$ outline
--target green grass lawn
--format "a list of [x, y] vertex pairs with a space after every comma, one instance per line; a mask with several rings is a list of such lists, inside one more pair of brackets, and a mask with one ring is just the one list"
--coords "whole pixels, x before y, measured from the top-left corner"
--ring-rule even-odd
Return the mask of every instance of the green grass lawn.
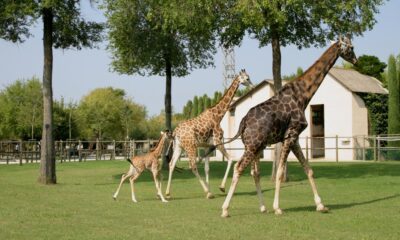
[[[156, 198], [156, 191], [150, 174], [146, 172], [137, 180], [136, 189], [137, 204], [131, 203], [129, 183], [124, 184], [117, 201], [112, 200], [112, 195], [116, 189], [122, 173], [128, 169], [128, 163], [124, 161], [95, 161], [80, 163], [65, 163], [57, 165], [58, 185], [46, 186], [37, 184], [38, 164], [0, 166], [0, 239], [225, 239], [384, 239], [400, 239], [400, 162], [376, 163], [312, 163], [318, 189], [324, 204], [331, 209], [330, 213], [324, 214], [315, 211], [312, 193], [306, 177], [298, 163], [289, 163], [289, 182], [282, 185], [280, 206], [285, 211], [283, 216], [275, 216], [272, 212], [263, 214], [259, 212], [257, 198], [253, 181], [248, 171], [241, 178], [230, 208], [231, 217], [226, 219], [220, 217], [222, 204], [226, 195], [219, 192], [218, 187], [224, 173], [225, 163], [211, 163], [211, 189], [217, 198], [207, 200], [197, 180], [188, 168], [186, 162], [181, 162], [180, 166], [186, 169], [181, 173], [175, 172], [171, 191], [173, 198], [169, 203], [163, 203]], [[274, 184], [269, 181], [271, 163], [261, 163], [262, 187], [268, 210], [271, 211], [274, 191]], [[167, 172], [164, 172], [163, 190], [165, 191]], [[203, 176], [203, 169], [200, 165], [200, 170]]]

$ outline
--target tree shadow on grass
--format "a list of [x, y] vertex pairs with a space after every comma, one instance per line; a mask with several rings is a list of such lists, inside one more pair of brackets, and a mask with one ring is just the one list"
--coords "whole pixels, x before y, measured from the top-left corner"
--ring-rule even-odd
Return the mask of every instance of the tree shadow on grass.
[[[400, 194], [397, 194], [393, 195], [380, 198], [369, 200], [364, 201], [360, 202], [347, 203], [341, 204], [334, 204], [327, 206], [330, 210], [334, 210], [350, 208], [357, 206], [372, 204], [376, 202], [384, 201], [389, 200], [394, 198], [398, 198], [400, 195]], [[302, 207], [297, 207], [285, 209], [285, 211], [290, 212], [298, 212], [311, 211], [315, 211], [315, 206], [304, 206]]]
[[[288, 188], [300, 185], [308, 184], [309, 183], [301, 182], [298, 182], [294, 183], [288, 183], [284, 185], [281, 186], [280, 189]], [[258, 193], [254, 190], [255, 191], [239, 192], [235, 192], [234, 195], [241, 196], [247, 195], [252, 196], [258, 195], [256, 194]], [[269, 188], [265, 189], [262, 189], [262, 193], [273, 191], [275, 191], [275, 188]], [[255, 190], [255, 185], [254, 188]]]

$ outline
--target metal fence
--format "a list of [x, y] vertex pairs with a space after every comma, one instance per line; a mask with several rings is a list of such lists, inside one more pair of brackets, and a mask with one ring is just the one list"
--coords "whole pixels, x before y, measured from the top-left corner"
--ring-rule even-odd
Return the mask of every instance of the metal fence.
[[[304, 156], [309, 160], [345, 161], [352, 160], [372, 160], [376, 161], [389, 160], [400, 160], [400, 135], [365, 136], [353, 136], [349, 137], [343, 136], [307, 137], [299, 137], [299, 143], [303, 151]], [[235, 159], [238, 159], [243, 155], [244, 149], [241, 139], [238, 139], [225, 146], [231, 156]], [[267, 146], [262, 153], [261, 159], [269, 161], [274, 159], [274, 145], [270, 146]], [[295, 158], [294, 154], [290, 154], [288, 158]], [[221, 154], [217, 154], [216, 158], [222, 158]], [[229, 139], [225, 139], [227, 142]]]
[[[153, 147], [154, 147], [158, 140], [139, 140], [117, 141], [92, 141], [70, 140], [64, 141], [55, 141], [55, 151], [56, 161], [62, 163], [68, 161], [73, 161], [102, 160], [124, 159], [129, 158], [134, 155], [139, 155], [147, 152]], [[21, 165], [25, 163], [40, 162], [40, 141], [0, 141], [0, 163], [6, 164], [17, 163]]]
[[[299, 138], [299, 142], [307, 159], [324, 159], [333, 161], [354, 160], [372, 160], [376, 161], [389, 160], [400, 160], [400, 135], [383, 135], [381, 136], [364, 136], [342, 137], [337, 136], [329, 137], [303, 137]], [[125, 159], [135, 155], [146, 153], [156, 144], [158, 140], [138, 140], [116, 141], [103, 141], [99, 140], [95, 141], [65, 140], [67, 141], [55, 141], [55, 147], [56, 161], [61, 163], [69, 161], [106, 160], [121, 159]], [[40, 141], [0, 141], [0, 164], [5, 164], [16, 163], [21, 165], [27, 163], [40, 162]], [[239, 138], [226, 147], [234, 159], [239, 159], [243, 152], [243, 146]], [[273, 157], [274, 148], [269, 145], [263, 152], [263, 159], [272, 161]], [[222, 156], [213, 154], [213, 159], [223, 159]], [[199, 155], [203, 155], [205, 149], [199, 149]]]

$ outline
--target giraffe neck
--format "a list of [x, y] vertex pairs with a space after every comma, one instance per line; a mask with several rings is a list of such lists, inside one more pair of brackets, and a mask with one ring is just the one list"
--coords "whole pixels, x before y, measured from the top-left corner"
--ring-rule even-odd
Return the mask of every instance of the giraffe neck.
[[308, 69], [306, 71], [303, 75], [298, 78], [296, 83], [299, 85], [301, 91], [297, 91], [305, 101], [304, 108], [305, 108], [319, 87], [326, 75], [333, 66], [339, 56], [339, 46], [338, 42], [327, 49], [321, 57]]
[[152, 152], [154, 155], [154, 156], [158, 158], [161, 155], [163, 148], [166, 137], [163, 134], [160, 139], [156, 146]]
[[214, 117], [218, 117], [218, 118], [222, 119], [228, 109], [237, 89], [238, 89], [239, 85], [240, 85], [239, 76], [237, 76], [233, 81], [230, 86], [226, 91], [220, 100], [213, 108], [216, 111], [213, 111], [214, 115]]

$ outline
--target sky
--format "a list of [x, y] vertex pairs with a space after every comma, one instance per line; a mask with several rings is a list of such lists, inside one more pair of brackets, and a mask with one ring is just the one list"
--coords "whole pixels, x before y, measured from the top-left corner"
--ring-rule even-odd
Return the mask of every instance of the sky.
[[[70, 50], [53, 50], [53, 92], [54, 98], [59, 100], [63, 97], [66, 102], [79, 102], [83, 96], [87, 95], [96, 88], [110, 87], [123, 89], [128, 97], [132, 98], [135, 102], [145, 106], [149, 116], [158, 115], [164, 108], [165, 82], [165, 77], [159, 76], [142, 77], [137, 75], [122, 75], [111, 71], [110, 65], [111, 61], [110, 53], [106, 49], [108, 43], [104, 42], [96, 49]], [[33, 36], [21, 44], [16, 44], [0, 39], [0, 91], [18, 79], [28, 79], [35, 76], [41, 79], [43, 70], [43, 52], [41, 28], [40, 23], [32, 29]], [[400, 54], [400, 0], [391, 0], [380, 7], [380, 13], [376, 16], [377, 22], [373, 29], [352, 40], [357, 55], [375, 55], [382, 61], [386, 62], [390, 54]], [[223, 56], [220, 48], [214, 59], [215, 67], [194, 70], [188, 76], [179, 78], [173, 76], [172, 85], [172, 103], [174, 112], [181, 112], [184, 105], [196, 95], [201, 96], [205, 94], [212, 96], [215, 91], [223, 91]], [[255, 85], [265, 79], [272, 79], [272, 53], [270, 45], [259, 49], [257, 40], [245, 38], [241, 45], [235, 49], [236, 72], [244, 68]], [[306, 69], [318, 59], [327, 47], [303, 49], [299, 50], [292, 45], [282, 49], [282, 74], [287, 75], [295, 73], [298, 67]], [[87, 6], [83, 6], [83, 15], [89, 19], [95, 20], [104, 19], [101, 11]], [[341, 64], [343, 60], [339, 59], [336, 64]]]

